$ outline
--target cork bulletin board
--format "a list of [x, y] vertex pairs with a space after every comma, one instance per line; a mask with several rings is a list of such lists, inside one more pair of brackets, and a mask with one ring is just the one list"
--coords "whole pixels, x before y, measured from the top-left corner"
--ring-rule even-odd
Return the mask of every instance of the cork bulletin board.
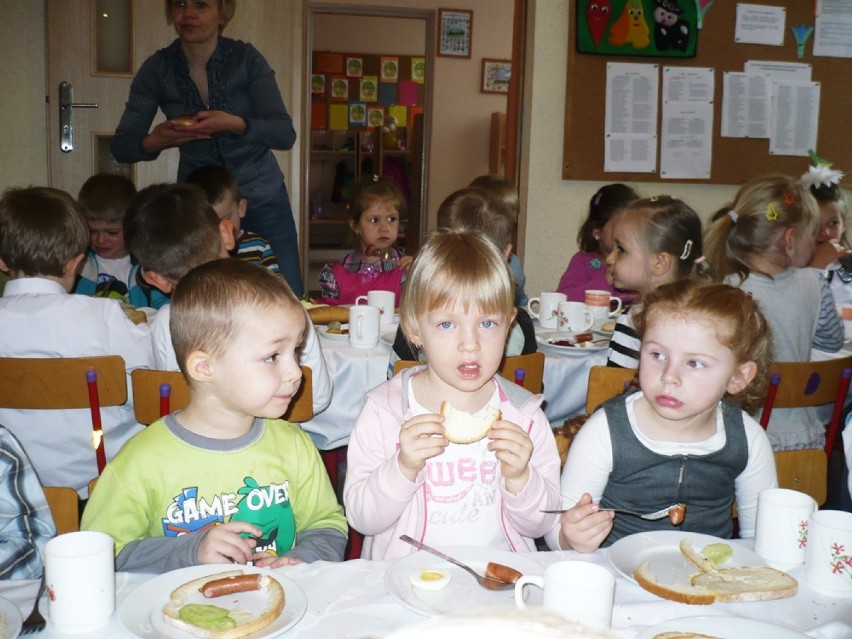
[[[794, 24], [814, 25], [813, 4], [810, 0], [747, 0], [751, 4], [785, 7], [787, 13], [783, 46], [734, 43], [737, 2], [730, 0], [715, 2], [704, 17], [703, 28], [699, 30], [695, 58], [666, 58], [581, 54], [577, 52], [577, 1], [571, 0], [569, 6], [568, 84], [565, 113], [565, 134], [563, 148], [563, 179], [609, 181], [655, 181], [661, 179], [657, 173], [604, 172], [604, 145], [606, 68], [607, 62], [658, 63], [661, 67], [710, 67], [714, 68], [715, 84], [711, 176], [708, 180], [669, 180], [665, 181], [719, 184], [740, 184], [756, 174], [783, 173], [796, 176], [804, 172], [809, 164], [808, 157], [769, 155], [769, 140], [721, 137], [723, 71], [743, 72], [746, 60], [797, 62], [812, 65], [812, 81], [820, 83], [819, 125], [816, 152], [840, 170], [852, 173], [852, 59], [812, 56], [813, 36], [808, 40], [803, 58], [798, 58], [796, 41], [790, 28]], [[653, 6], [653, 0], [644, 0], [648, 8]]]

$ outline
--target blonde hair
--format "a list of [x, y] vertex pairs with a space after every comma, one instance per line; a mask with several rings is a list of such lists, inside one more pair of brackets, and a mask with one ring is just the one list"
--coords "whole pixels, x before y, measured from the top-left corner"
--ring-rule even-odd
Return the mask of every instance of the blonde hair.
[[408, 276], [400, 311], [400, 324], [408, 340], [417, 330], [419, 318], [434, 310], [461, 305], [466, 312], [472, 306], [486, 313], [498, 313], [511, 318], [514, 311], [514, 283], [507, 263], [493, 242], [478, 232], [462, 232], [445, 229], [433, 233], [418, 252]]
[[[220, 14], [220, 18], [219, 33], [222, 33], [235, 14], [236, 8], [236, 0], [214, 0], [218, 2]], [[167, 24], [171, 25], [172, 23], [170, 10], [171, 8], [172, 0], [165, 0], [165, 13]]]
[[789, 267], [789, 260], [782, 246], [784, 232], [792, 226], [803, 232], [816, 235], [820, 224], [820, 215], [817, 203], [812, 194], [791, 177], [783, 175], [770, 175], [751, 180], [740, 188], [725, 214], [718, 213], [705, 235], [705, 254], [713, 270], [714, 277], [720, 281], [734, 273], [744, 280], [754, 268], [752, 257], [757, 255], [782, 269]]

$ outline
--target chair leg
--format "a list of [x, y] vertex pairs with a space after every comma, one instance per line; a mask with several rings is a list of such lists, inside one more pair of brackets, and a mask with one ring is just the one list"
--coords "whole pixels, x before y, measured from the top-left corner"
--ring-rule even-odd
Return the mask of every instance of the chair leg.
[[349, 542], [346, 549], [345, 558], [347, 560], [361, 558], [363, 539], [363, 535], [357, 531], [350, 527], [349, 530]]

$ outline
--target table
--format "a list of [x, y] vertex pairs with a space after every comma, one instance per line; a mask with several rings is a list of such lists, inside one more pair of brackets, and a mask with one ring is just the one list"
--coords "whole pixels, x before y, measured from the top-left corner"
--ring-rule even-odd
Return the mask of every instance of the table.
[[[385, 571], [393, 562], [358, 560], [340, 563], [318, 562], [279, 569], [284, 575], [297, 582], [307, 595], [308, 605], [304, 619], [282, 636], [291, 639], [383, 637], [400, 628], [421, 622], [427, 619], [401, 605], [387, 591], [384, 584]], [[660, 599], [623, 577], [617, 576], [613, 624], [615, 634], [626, 639], [636, 638], [644, 629], [666, 620], [687, 616], [708, 615], [724, 615], [755, 619], [798, 630], [816, 639], [847, 639], [852, 636], [852, 601], [825, 597], [812, 592], [803, 580], [801, 566], [790, 573], [799, 580], [799, 592], [795, 597], [776, 601], [700, 606], [690, 606]], [[582, 554], [572, 551], [523, 553], [543, 567], [553, 562], [567, 559], [587, 561], [610, 568], [604, 549], [590, 554]], [[120, 573], [117, 577], [117, 600], [119, 604], [136, 587], [152, 576]], [[130, 636], [114, 616], [109, 626], [86, 635], [95, 639], [116, 639]], [[67, 635], [55, 632], [49, 628], [36, 635], [45, 639], [67, 639]], [[505, 607], [514, 606], [508, 596]], [[751, 544], [740, 539], [736, 543]]]
[[[302, 428], [309, 433], [320, 450], [330, 450], [347, 444], [353, 424], [363, 405], [365, 393], [386, 380], [391, 348], [384, 340], [372, 349], [351, 348], [347, 339], [320, 333], [320, 342], [327, 367], [333, 383], [333, 393], [329, 407], [309, 421], [302, 423]], [[545, 350], [544, 381], [545, 400], [544, 411], [553, 426], [561, 426], [565, 420], [584, 410], [588, 371], [591, 366], [605, 364], [606, 351], [591, 351], [580, 356], [568, 356], [553, 348]], [[384, 336], [396, 330], [396, 324], [392, 328], [382, 329]]]

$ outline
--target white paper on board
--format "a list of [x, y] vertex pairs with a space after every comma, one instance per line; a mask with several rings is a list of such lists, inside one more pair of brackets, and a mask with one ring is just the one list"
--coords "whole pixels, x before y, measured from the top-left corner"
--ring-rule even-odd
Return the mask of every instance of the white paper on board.
[[817, 141], [820, 95], [820, 83], [816, 82], [807, 83], [779, 82], [774, 85], [772, 104], [771, 132], [769, 154], [807, 157], [809, 149], [816, 149]]
[[714, 87], [714, 69], [707, 67], [663, 67], [663, 93], [660, 156], [660, 178], [709, 179], [711, 175]]
[[608, 172], [629, 172], [652, 173], [656, 171], [657, 153], [657, 122], [659, 91], [659, 68], [658, 64], [608, 63], [607, 68], [604, 141], [605, 147], [604, 170]]
[[786, 11], [784, 7], [738, 3], [736, 13], [735, 42], [779, 46], [783, 44], [785, 32]]
[[721, 133], [722, 137], [748, 138], [769, 138], [769, 133], [772, 86], [770, 79], [762, 74], [750, 74], [739, 72], [724, 72], [723, 79]]
[[852, 3], [848, 0], [817, 0], [815, 6], [815, 27], [813, 35], [813, 56], [821, 56], [847, 58], [852, 57]]

